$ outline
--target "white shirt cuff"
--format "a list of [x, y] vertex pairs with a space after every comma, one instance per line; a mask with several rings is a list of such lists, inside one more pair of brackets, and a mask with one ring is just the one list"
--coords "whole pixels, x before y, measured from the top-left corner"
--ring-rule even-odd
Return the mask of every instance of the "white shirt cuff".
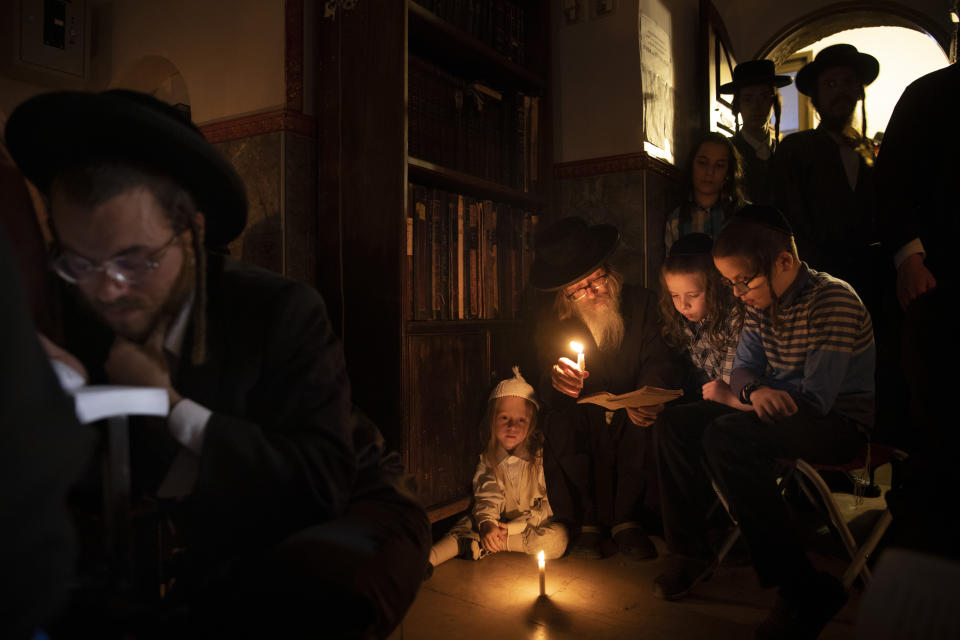
[[924, 248], [919, 238], [915, 238], [904, 245], [898, 250], [894, 256], [894, 262], [895, 268], [899, 269], [900, 266], [906, 258], [916, 253], [925, 254]]
[[172, 436], [187, 449], [198, 457], [202, 450], [204, 436], [206, 427], [211, 415], [212, 411], [188, 399], [183, 399], [173, 407], [168, 417], [167, 426]]
[[528, 525], [528, 521], [524, 516], [507, 522], [507, 529], [508, 535], [515, 535], [524, 532]]

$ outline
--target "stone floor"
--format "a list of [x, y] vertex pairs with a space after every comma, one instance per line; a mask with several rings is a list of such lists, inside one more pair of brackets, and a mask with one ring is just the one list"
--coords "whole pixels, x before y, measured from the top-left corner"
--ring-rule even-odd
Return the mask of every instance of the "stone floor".
[[[725, 565], [708, 581], [698, 586], [693, 595], [679, 602], [668, 602], [652, 597], [651, 581], [663, 568], [666, 551], [663, 539], [653, 538], [662, 556], [654, 561], [630, 564], [617, 554], [601, 560], [566, 558], [546, 562], [546, 598], [538, 598], [539, 585], [536, 558], [514, 553], [500, 553], [477, 562], [456, 558], [438, 567], [431, 579], [425, 582], [397, 637], [413, 640], [448, 638], [542, 639], [587, 638], [599, 640], [617, 638], [738, 640], [752, 637], [754, 627], [764, 618], [776, 594], [758, 587], [752, 567]], [[810, 529], [813, 561], [821, 568], [839, 576], [845, 565], [839, 545], [826, 528]], [[860, 589], [856, 585], [847, 604], [820, 636], [826, 640], [854, 639]], [[867, 499], [857, 506], [852, 496], [841, 496], [840, 507], [854, 524], [854, 534], [865, 530], [884, 506], [882, 498]]]

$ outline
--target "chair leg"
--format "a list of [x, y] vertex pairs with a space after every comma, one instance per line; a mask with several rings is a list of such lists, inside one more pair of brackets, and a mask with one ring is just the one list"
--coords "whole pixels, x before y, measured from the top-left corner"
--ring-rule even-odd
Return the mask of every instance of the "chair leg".
[[[856, 559], [858, 552], [856, 542], [835, 501], [829, 488], [820, 476], [809, 464], [802, 460], [797, 460], [797, 469], [802, 475], [803, 479], [809, 482], [818, 492], [822, 501], [828, 512], [831, 521], [844, 544], [852, 560]], [[871, 577], [870, 571], [864, 562], [857, 572], [863, 577], [864, 585], [868, 583]], [[809, 490], [804, 486], [804, 492]]]
[[858, 574], [862, 574], [865, 569], [868, 573], [864, 578], [865, 583], [869, 577], [869, 571], [866, 566], [867, 560], [892, 522], [892, 515], [888, 508], [881, 515], [879, 519], [849, 565], [842, 578], [842, 582], [845, 589], [849, 590]]

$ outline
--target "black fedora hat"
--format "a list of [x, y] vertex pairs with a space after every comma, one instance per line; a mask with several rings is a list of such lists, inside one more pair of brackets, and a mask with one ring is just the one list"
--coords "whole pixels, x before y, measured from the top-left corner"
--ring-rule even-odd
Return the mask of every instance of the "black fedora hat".
[[556, 290], [576, 282], [593, 272], [608, 258], [616, 247], [619, 240], [619, 232], [616, 227], [606, 224], [588, 225], [586, 221], [578, 217], [567, 217], [555, 222], [537, 235], [535, 260], [531, 268], [530, 282], [535, 288], [547, 291]]
[[797, 90], [808, 96], [812, 96], [815, 91], [818, 77], [825, 70], [840, 66], [852, 67], [856, 73], [860, 84], [867, 86], [875, 80], [879, 72], [879, 63], [876, 58], [868, 54], [860, 52], [851, 44], [837, 44], [825, 48], [819, 52], [813, 61], [801, 68], [796, 77]]
[[177, 109], [149, 95], [129, 90], [114, 89], [98, 93], [82, 92], [55, 92], [38, 95], [20, 104], [9, 117], [5, 132], [8, 149], [24, 175], [44, 193], [48, 193], [53, 179], [62, 171], [88, 161], [129, 161], [167, 175], [191, 194], [205, 217], [205, 245], [222, 247], [240, 234], [246, 224], [247, 202], [244, 183], [231, 165]]
[[776, 75], [774, 63], [769, 60], [751, 60], [736, 65], [733, 74], [733, 80], [720, 86], [718, 91], [722, 94], [731, 94], [744, 86], [757, 85], [770, 85], [780, 88], [788, 85], [793, 81], [789, 75]]

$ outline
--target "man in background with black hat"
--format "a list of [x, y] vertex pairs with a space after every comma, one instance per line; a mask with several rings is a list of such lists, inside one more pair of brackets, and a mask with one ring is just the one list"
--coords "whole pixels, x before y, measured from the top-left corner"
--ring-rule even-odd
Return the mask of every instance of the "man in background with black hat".
[[[792, 80], [789, 76], [775, 74], [774, 62], [767, 60], [751, 60], [737, 65], [734, 69], [732, 81], [719, 87], [720, 94], [732, 94], [732, 109], [735, 117], [742, 116], [743, 125], [731, 139], [741, 156], [742, 164], [744, 197], [750, 202], [761, 203], [769, 202], [769, 166], [779, 141], [779, 129], [782, 100], [778, 89], [790, 84]], [[771, 112], [776, 117], [772, 132], [770, 126]]]
[[[173, 502], [168, 514], [183, 552], [165, 577], [173, 590], [165, 604], [188, 613], [174, 624], [227, 633], [275, 633], [388, 634], [411, 603], [422, 575], [430, 540], [426, 514], [398, 487], [402, 474], [395, 457], [386, 456], [377, 428], [352, 411], [341, 346], [330, 330], [323, 301], [313, 289], [205, 249], [224, 246], [242, 232], [246, 219], [246, 189], [233, 168], [176, 109], [142, 93], [115, 90], [97, 94], [64, 92], [40, 95], [21, 104], [9, 118], [6, 139], [12, 155], [25, 175], [50, 198], [51, 226], [56, 245], [53, 267], [66, 283], [65, 348], [81, 360], [92, 381], [166, 388], [171, 412], [160, 424], [131, 420], [131, 467], [135, 494]], [[79, 612], [97, 625], [115, 614], [104, 602], [102, 617]]]
[[[570, 553], [599, 558], [608, 531], [622, 555], [639, 560], [657, 557], [656, 549], [645, 533], [641, 522], [648, 474], [654, 471], [649, 428], [663, 404], [610, 412], [595, 404], [578, 404], [575, 399], [595, 392], [626, 393], [647, 385], [671, 389], [679, 388], [681, 376], [678, 360], [662, 341], [655, 293], [643, 288], [624, 284], [621, 275], [607, 263], [619, 240], [619, 231], [611, 225], [589, 225], [580, 218], [564, 218], [538, 234], [535, 260], [531, 272], [531, 284], [539, 290], [556, 292], [553, 306], [537, 324], [536, 343], [542, 374], [539, 392], [545, 408], [545, 472], [550, 501], [558, 519], [579, 532]], [[584, 370], [579, 369], [570, 341], [583, 344]]]
[[[851, 44], [837, 44], [825, 48], [797, 73], [796, 84], [799, 92], [810, 97], [821, 121], [816, 129], [797, 132], [785, 138], [777, 150], [771, 166], [772, 201], [786, 216], [793, 228], [799, 252], [812, 268], [825, 271], [850, 283], [877, 317], [879, 308], [879, 292], [876, 275], [880, 257], [876, 244], [879, 239], [875, 225], [874, 168], [873, 146], [866, 138], [865, 87], [875, 80], [879, 72], [879, 63], [873, 56], [860, 52]], [[851, 125], [858, 101], [861, 105], [861, 132], [855, 131]]]

